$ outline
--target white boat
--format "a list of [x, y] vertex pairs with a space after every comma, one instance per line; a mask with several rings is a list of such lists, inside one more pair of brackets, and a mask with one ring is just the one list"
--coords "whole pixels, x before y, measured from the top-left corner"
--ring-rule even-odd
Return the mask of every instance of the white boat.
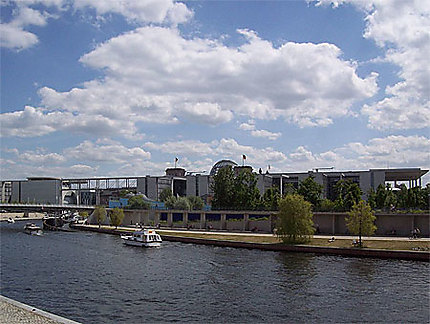
[[7, 221], [9, 223], [15, 223], [15, 220], [13, 218], [9, 217]]
[[139, 230], [134, 232], [130, 235], [121, 235], [121, 238], [126, 245], [136, 246], [143, 247], [157, 247], [161, 245], [162, 241], [161, 236], [154, 231], [156, 230], [150, 229], [142, 229], [144, 230]]
[[33, 223], [27, 223], [24, 227], [24, 231], [26, 234], [35, 235], [40, 235], [42, 234], [42, 230], [41, 227], [37, 226]]

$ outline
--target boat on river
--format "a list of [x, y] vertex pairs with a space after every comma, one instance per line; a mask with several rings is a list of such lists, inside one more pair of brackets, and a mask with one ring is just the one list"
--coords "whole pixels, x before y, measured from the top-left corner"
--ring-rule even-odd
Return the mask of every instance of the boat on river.
[[8, 223], [13, 223], [11, 224], [15, 223], [15, 220], [11, 217], [9, 217], [7, 220]]
[[42, 228], [38, 226], [33, 223], [27, 223], [24, 227], [24, 231], [26, 234], [35, 235], [41, 235], [42, 233]]
[[161, 236], [154, 231], [156, 230], [150, 229], [143, 229], [134, 232], [130, 235], [121, 235], [121, 239], [122, 239], [124, 244], [133, 246], [146, 247], [157, 247], [161, 245], [162, 241]]

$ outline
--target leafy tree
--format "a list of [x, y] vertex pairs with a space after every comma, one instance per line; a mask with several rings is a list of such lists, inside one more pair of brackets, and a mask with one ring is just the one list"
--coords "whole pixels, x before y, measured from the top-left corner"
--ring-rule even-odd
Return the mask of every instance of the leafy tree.
[[150, 204], [146, 201], [144, 199], [142, 195], [135, 195], [128, 200], [128, 204], [129, 208], [134, 209], [146, 209], [144, 210], [150, 209]]
[[388, 189], [386, 192], [384, 204], [384, 208], [388, 210], [391, 210], [395, 208], [397, 204], [397, 198], [393, 191], [391, 189], [387, 188]]
[[408, 204], [408, 190], [405, 184], [401, 184], [399, 189], [401, 189], [396, 192], [397, 203], [396, 207], [404, 209], [409, 207]]
[[177, 197], [173, 207], [177, 210], [190, 210], [191, 208], [191, 206], [189, 200], [185, 197]]
[[211, 187], [214, 193], [212, 201], [212, 209], [216, 210], [222, 209], [226, 209], [231, 208], [233, 203], [234, 183], [234, 174], [233, 170], [231, 166], [227, 166], [220, 169], [214, 177], [213, 182]]
[[255, 210], [260, 204], [260, 193], [257, 187], [257, 180], [255, 174], [248, 170], [242, 170], [236, 177], [234, 180], [233, 203], [233, 208], [237, 210]]
[[132, 191], [125, 189], [121, 190], [119, 193], [119, 197], [124, 198], [128, 196], [128, 195], [132, 193]]
[[181, 210], [189, 210], [191, 209], [191, 205], [189, 201], [186, 197], [177, 197], [172, 196], [168, 197], [165, 203], [165, 206], [170, 209]]
[[314, 207], [314, 208], [318, 208], [320, 206], [323, 187], [323, 186], [319, 184], [315, 181], [313, 176], [309, 176], [299, 184], [299, 189], [298, 187], [297, 193], [303, 196], [305, 200], [311, 203]]
[[201, 197], [193, 196], [189, 196], [185, 198], [187, 198], [190, 204], [191, 209], [194, 210], [202, 210], [204, 206], [204, 203]]
[[279, 209], [279, 204], [280, 194], [279, 189], [275, 187], [270, 187], [272, 188], [267, 189], [264, 194], [262, 199], [263, 203], [263, 205], [266, 210], [275, 211]]
[[85, 219], [88, 218], [89, 215], [87, 211], [80, 211], [79, 214], [81, 217]]
[[334, 211], [335, 209], [335, 202], [334, 202], [329, 199], [323, 199], [320, 204], [320, 206], [318, 210], [321, 211], [327, 212]]
[[377, 187], [376, 192], [376, 208], [381, 209], [385, 208], [384, 207], [386, 196], [386, 190], [384, 185], [382, 184], [381, 184]]
[[166, 202], [168, 198], [173, 196], [173, 195], [172, 191], [170, 187], [166, 187], [168, 188], [164, 188], [160, 194], [159, 199], [160, 201], [165, 202]]
[[165, 206], [169, 209], [174, 209], [174, 206], [176, 202], [177, 198], [173, 196], [171, 196], [167, 198], [165, 202]]
[[118, 208], [114, 208], [111, 213], [110, 216], [110, 223], [117, 228], [122, 222], [124, 217], [124, 213], [122, 209]]
[[361, 200], [360, 202], [354, 205], [348, 215], [345, 219], [347, 226], [349, 231], [354, 234], [359, 235], [359, 247], [362, 247], [362, 235], [370, 236], [375, 232], [377, 228], [374, 223], [376, 219], [369, 205], [365, 201]]
[[358, 184], [354, 183], [350, 180], [346, 180], [342, 179], [337, 182], [335, 186], [336, 194], [337, 192], [337, 197], [335, 201], [335, 206], [336, 210], [341, 211], [349, 211], [355, 203], [361, 200], [362, 192]]
[[376, 194], [372, 187], [368, 192], [367, 196], [368, 198], [368, 203], [371, 208], [374, 209], [376, 208]]
[[310, 202], [304, 200], [303, 196], [296, 194], [288, 195], [281, 199], [279, 203], [279, 210], [276, 228], [277, 228], [277, 235], [282, 239], [284, 243], [303, 243], [309, 241], [315, 230], [313, 226], [312, 213], [312, 206]]
[[293, 194], [297, 193], [297, 190], [292, 183], [288, 183], [284, 185], [283, 192], [283, 196], [287, 195], [288, 194]]
[[98, 223], [100, 229], [101, 225], [101, 221], [102, 223], [106, 218], [106, 213], [107, 215], [106, 209], [102, 206], [96, 206], [94, 211], [94, 215]]

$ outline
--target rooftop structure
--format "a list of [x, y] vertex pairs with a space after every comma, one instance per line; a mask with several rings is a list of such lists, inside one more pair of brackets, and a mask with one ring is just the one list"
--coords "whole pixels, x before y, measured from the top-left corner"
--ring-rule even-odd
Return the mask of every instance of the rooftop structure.
[[[38, 203], [61, 204], [65, 203], [83, 205], [97, 205], [102, 204], [107, 205], [110, 199], [118, 199], [121, 191], [125, 190], [143, 194], [151, 200], [157, 201], [162, 191], [166, 188], [170, 188], [175, 196], [200, 196], [207, 204], [213, 195], [211, 184], [214, 176], [222, 167], [231, 166], [237, 172], [244, 169], [252, 171], [252, 166], [239, 166], [236, 162], [229, 160], [221, 160], [214, 164], [209, 175], [191, 172], [187, 172], [182, 168], [167, 168], [165, 175], [159, 176], [116, 177], [80, 178], [76, 179], [66, 178], [62, 179], [50, 177], [29, 177], [25, 180], [11, 180], [1, 181], [1, 196], [2, 202]], [[273, 186], [279, 188], [281, 193], [285, 192], [287, 186], [298, 188], [300, 182], [312, 175], [323, 187], [323, 198], [334, 199], [335, 195], [334, 185], [341, 179], [349, 180], [359, 185], [364, 194], [362, 198], [366, 199], [366, 193], [371, 189], [376, 189], [380, 184], [384, 185], [388, 182], [392, 182], [394, 188], [405, 181], [409, 188], [421, 186], [421, 178], [429, 171], [417, 168], [375, 169], [355, 171], [336, 171], [331, 168], [316, 168], [312, 171], [298, 172], [255, 173], [257, 180], [257, 186], [261, 194]]]

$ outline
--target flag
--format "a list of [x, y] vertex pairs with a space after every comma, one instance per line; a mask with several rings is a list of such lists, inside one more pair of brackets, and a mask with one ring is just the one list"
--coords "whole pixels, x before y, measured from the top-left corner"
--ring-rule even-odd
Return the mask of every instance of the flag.
[[242, 155], [243, 160], [246, 160], [246, 155]]
[[176, 156], [175, 158], [175, 162], [178, 162], [178, 158]]

